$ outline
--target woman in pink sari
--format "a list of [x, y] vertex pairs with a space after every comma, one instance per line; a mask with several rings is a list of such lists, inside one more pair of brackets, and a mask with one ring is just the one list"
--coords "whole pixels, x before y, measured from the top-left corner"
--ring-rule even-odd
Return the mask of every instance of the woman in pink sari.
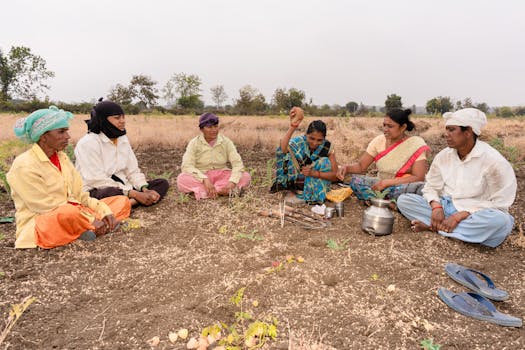
[[[418, 193], [422, 188], [428, 167], [427, 153], [431, 150], [420, 136], [408, 136], [405, 131], [412, 131], [415, 127], [409, 117], [411, 110], [394, 109], [386, 113], [383, 122], [383, 134], [376, 137], [370, 142], [365, 153], [361, 157], [357, 163], [339, 166], [338, 176], [342, 181], [347, 173], [353, 174], [349, 184], [359, 200], [367, 200], [376, 196], [377, 191], [385, 193], [387, 199], [396, 199], [401, 193]], [[374, 161], [378, 171], [377, 177], [371, 177], [357, 174], [364, 174]]]

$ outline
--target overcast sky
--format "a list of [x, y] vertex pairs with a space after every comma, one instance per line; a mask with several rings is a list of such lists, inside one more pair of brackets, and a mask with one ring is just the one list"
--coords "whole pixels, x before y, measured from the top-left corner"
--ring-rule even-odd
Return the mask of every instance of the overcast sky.
[[387, 95], [393, 93], [400, 95], [405, 106], [424, 105], [428, 99], [441, 95], [459, 99], [471, 97], [474, 102], [485, 102], [491, 106], [525, 105], [525, 0], [376, 0], [318, 0], [184, 0], [108, 0], [4, 0], [0, 7], [0, 48], [5, 52], [13, 46], [26, 46], [47, 61], [48, 68], [57, 74], [50, 82], [49, 98], [68, 102], [90, 101], [105, 94], [117, 83], [128, 85], [132, 75], [141, 74], [149, 75], [162, 87], [173, 74], [182, 72], [201, 76], [204, 100], [211, 104], [209, 88], [215, 85], [224, 85], [231, 103], [242, 86], [249, 84], [261, 91], [269, 102], [275, 88], [300, 88], [316, 104], [345, 104], [351, 100], [369, 105], [383, 105]]

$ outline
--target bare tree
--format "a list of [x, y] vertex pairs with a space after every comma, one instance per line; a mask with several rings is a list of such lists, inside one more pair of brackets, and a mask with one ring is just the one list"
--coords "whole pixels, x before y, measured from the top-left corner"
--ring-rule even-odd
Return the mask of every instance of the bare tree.
[[228, 96], [226, 93], [223, 85], [216, 85], [218, 86], [211, 87], [210, 90], [212, 94], [212, 99], [215, 103], [217, 108], [219, 109], [226, 100], [227, 100]]

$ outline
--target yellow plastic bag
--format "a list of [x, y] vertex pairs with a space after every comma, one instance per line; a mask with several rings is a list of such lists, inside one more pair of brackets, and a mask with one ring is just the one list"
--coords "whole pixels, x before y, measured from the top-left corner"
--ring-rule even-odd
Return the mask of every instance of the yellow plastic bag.
[[336, 202], [342, 202], [350, 196], [353, 192], [351, 188], [346, 187], [338, 189], [329, 191], [326, 196], [326, 197], [329, 201]]

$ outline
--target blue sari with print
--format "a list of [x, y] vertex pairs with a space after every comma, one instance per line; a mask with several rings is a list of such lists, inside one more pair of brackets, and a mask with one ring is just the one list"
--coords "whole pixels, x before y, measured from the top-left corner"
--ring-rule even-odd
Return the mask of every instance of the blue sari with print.
[[310, 166], [315, 170], [322, 172], [329, 172], [332, 168], [331, 163], [328, 157], [331, 149], [331, 143], [326, 140], [312, 152], [309, 148], [305, 135], [290, 139], [288, 147], [289, 152], [284, 154], [279, 146], [276, 151], [276, 184], [286, 189], [291, 189], [296, 181], [302, 178], [304, 179], [304, 184], [303, 193], [298, 195], [298, 197], [310, 203], [317, 202], [324, 202], [326, 198], [326, 194], [329, 189], [331, 181], [312, 177], [304, 177], [294, 166], [291, 153], [294, 155], [299, 167]]

